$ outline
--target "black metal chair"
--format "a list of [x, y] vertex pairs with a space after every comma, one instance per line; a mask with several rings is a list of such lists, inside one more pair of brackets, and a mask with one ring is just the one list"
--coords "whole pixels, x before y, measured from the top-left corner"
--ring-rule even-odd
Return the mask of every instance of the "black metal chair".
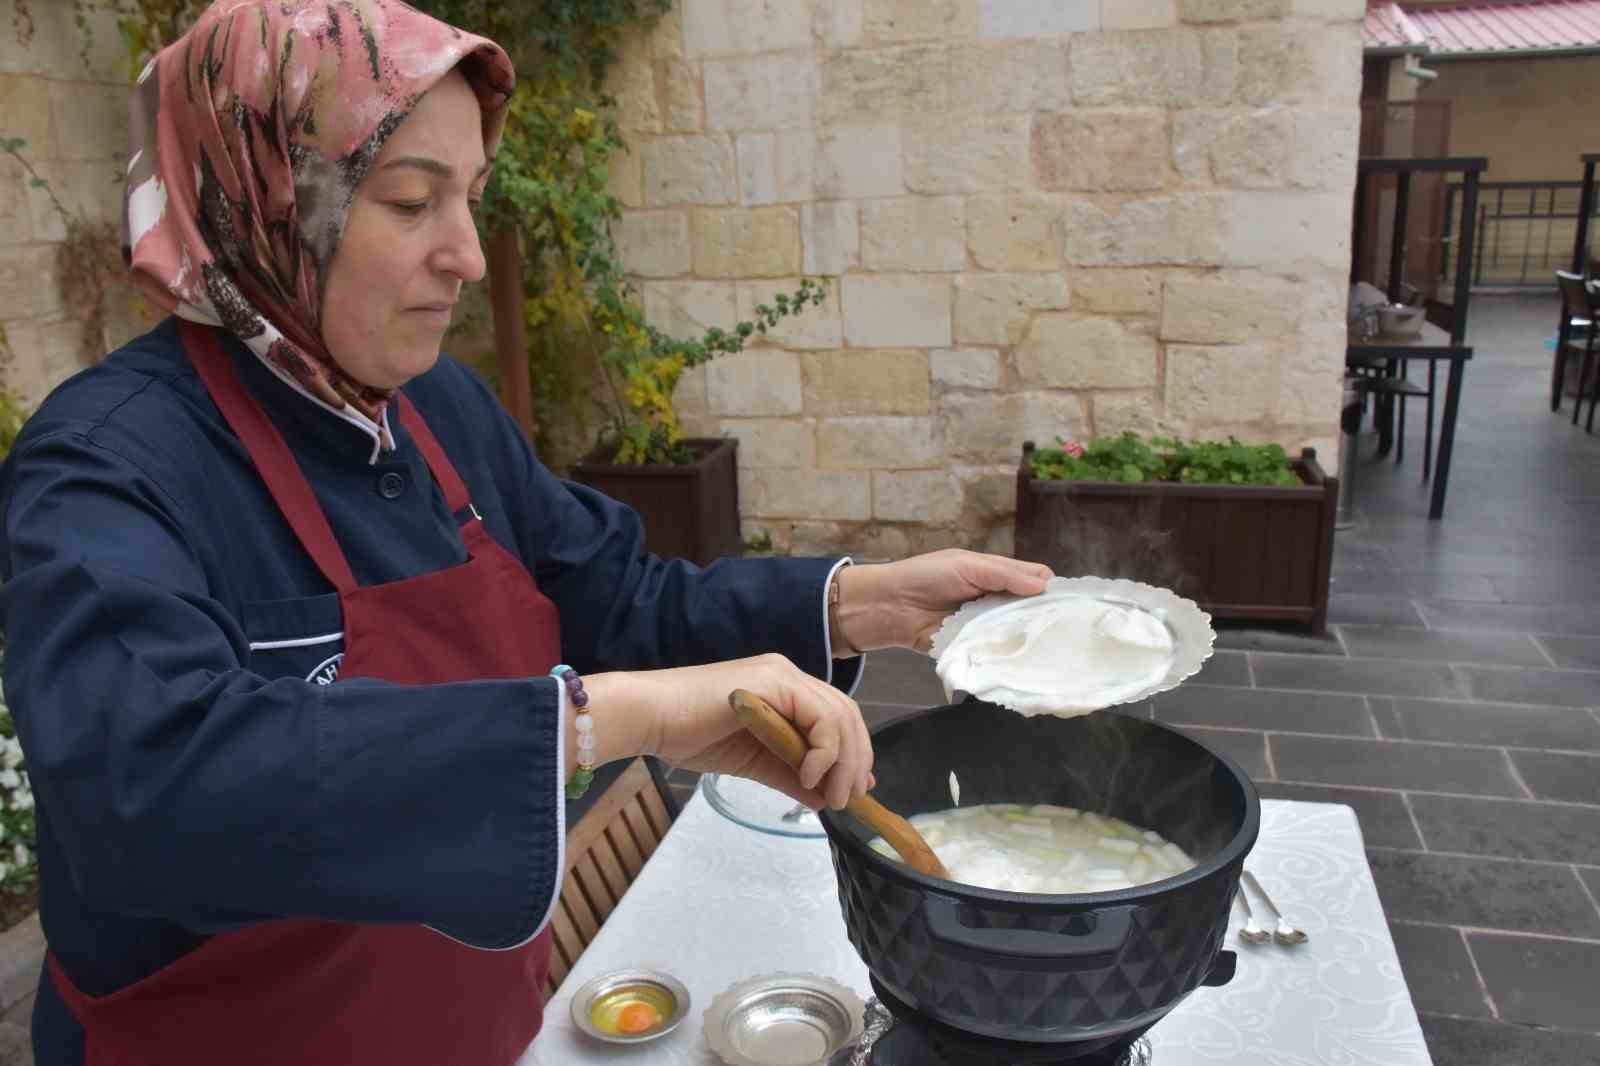
[[1576, 424], [1596, 338], [1593, 310], [1595, 298], [1582, 276], [1558, 270], [1556, 276], [1562, 300], [1562, 309], [1552, 370], [1551, 411], [1558, 411], [1566, 382], [1568, 356], [1577, 355], [1581, 358], [1577, 396], [1575, 400], [1572, 422]]

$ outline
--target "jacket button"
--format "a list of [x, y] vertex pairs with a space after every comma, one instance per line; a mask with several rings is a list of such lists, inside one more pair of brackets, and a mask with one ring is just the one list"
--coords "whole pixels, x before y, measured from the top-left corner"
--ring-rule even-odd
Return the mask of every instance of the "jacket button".
[[398, 498], [404, 493], [406, 486], [406, 480], [400, 473], [391, 471], [383, 474], [378, 480], [378, 491], [383, 498], [391, 500]]

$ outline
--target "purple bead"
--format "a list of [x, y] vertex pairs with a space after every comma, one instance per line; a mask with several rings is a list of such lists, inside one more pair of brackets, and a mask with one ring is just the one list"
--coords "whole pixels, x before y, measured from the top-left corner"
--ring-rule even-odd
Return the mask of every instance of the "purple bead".
[[573, 704], [580, 709], [587, 707], [589, 701], [586, 693], [580, 689], [571, 693], [570, 698]]

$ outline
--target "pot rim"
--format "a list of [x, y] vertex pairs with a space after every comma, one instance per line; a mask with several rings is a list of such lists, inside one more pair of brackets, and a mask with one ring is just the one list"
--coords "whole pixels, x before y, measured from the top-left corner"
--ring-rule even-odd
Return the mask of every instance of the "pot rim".
[[[1209, 858], [1184, 873], [1131, 888], [1092, 893], [1070, 894], [1026, 893], [980, 887], [936, 878], [916, 871], [904, 863], [879, 854], [843, 824], [843, 812], [826, 808], [818, 813], [831, 847], [842, 848], [855, 858], [873, 862], [878, 873], [922, 890], [957, 896], [976, 902], [1034, 909], [1078, 911], [1090, 907], [1140, 903], [1151, 896], [1206, 880], [1231, 864], [1241, 864], [1256, 842], [1260, 831], [1260, 796], [1252, 780], [1231, 758], [1194, 737], [1153, 720], [1123, 716], [1133, 722], [1167, 731], [1200, 748], [1224, 766], [1240, 786], [1245, 800], [1244, 820], [1230, 841]], [[924, 710], [883, 725], [871, 731], [874, 735], [965, 704], [951, 704]], [[1118, 713], [1114, 709], [1091, 713]]]

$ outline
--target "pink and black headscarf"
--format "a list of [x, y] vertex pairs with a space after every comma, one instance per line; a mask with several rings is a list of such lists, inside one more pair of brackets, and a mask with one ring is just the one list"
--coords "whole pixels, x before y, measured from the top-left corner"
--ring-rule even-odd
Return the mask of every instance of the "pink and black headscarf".
[[217, 0], [187, 33], [157, 55], [140, 76], [133, 100], [125, 223], [135, 279], [147, 296], [181, 317], [224, 327], [242, 339], [267, 365], [337, 411], [358, 416], [380, 435], [390, 391], [366, 386], [344, 373], [327, 350], [321, 328], [323, 286], [355, 192], [385, 143], [423, 94], [454, 68], [462, 71], [481, 104], [485, 153], [492, 158], [505, 122], [515, 69], [499, 45], [422, 14], [399, 0]]

